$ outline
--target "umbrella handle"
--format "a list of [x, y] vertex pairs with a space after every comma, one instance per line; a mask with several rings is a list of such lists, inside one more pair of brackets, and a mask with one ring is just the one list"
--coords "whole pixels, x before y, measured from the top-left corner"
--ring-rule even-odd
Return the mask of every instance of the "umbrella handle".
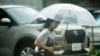
[[[67, 44], [66, 39], [64, 36], [64, 44]], [[67, 32], [68, 27], [68, 23], [67, 22], [66, 30]], [[65, 46], [63, 49], [65, 50]]]
[[68, 24], [67, 22], [66, 31], [68, 28]]

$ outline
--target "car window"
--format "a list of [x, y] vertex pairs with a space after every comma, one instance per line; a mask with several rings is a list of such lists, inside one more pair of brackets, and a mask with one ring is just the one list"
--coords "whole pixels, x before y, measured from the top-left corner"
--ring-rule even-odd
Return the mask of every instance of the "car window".
[[6, 9], [10, 14], [11, 15], [15, 18], [15, 20], [22, 24], [25, 24], [30, 23], [34, 20], [36, 20], [34, 18], [37, 14], [38, 12], [35, 10], [31, 8], [23, 7], [19, 7], [15, 8], [10, 8]]
[[1, 9], [0, 11], [0, 19], [3, 18], [7, 17], [7, 16]]
[[100, 25], [100, 13], [93, 13], [94, 19], [95, 17], [96, 23], [99, 27]]
[[44, 22], [47, 21], [42, 18], [36, 18], [32, 23], [40, 24], [41, 23], [46, 23]]

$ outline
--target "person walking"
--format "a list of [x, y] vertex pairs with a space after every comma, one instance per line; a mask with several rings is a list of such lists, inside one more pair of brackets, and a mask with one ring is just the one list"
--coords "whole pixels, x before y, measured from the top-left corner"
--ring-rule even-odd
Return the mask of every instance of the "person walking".
[[[63, 42], [62, 44], [56, 45], [55, 44], [55, 38], [53, 34], [53, 30], [59, 25], [60, 21], [58, 20], [53, 19], [49, 18], [46, 20], [45, 26], [44, 24], [44, 28], [36, 39], [34, 43], [35, 46], [36, 44], [35, 51], [38, 52], [42, 49], [44, 49], [44, 51], [43, 56], [54, 56], [54, 53], [53, 52], [58, 49], [64, 48], [65, 47], [65, 43]], [[39, 56], [39, 55], [40, 54], [36, 55]]]

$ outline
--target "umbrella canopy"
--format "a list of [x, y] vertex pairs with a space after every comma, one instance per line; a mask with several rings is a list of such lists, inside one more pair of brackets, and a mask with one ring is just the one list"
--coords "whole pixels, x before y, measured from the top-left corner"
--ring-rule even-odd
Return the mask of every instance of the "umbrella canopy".
[[92, 26], [96, 25], [96, 22], [94, 18], [91, 14], [92, 13], [87, 12], [89, 11], [87, 10], [86, 9], [76, 5], [72, 4], [66, 4], [62, 3], [60, 4], [54, 4], [49, 6], [45, 8], [41, 11], [40, 10], [40, 14], [41, 14], [47, 18], [50, 18], [58, 21], [62, 21], [67, 23], [70, 24], [75, 24], [88, 26]]

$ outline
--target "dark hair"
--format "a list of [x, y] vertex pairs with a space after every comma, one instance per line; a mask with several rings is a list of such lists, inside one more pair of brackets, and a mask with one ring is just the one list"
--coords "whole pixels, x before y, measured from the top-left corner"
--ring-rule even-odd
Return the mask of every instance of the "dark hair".
[[49, 19], [51, 18], [47, 18], [46, 22], [45, 20], [44, 28], [47, 28], [51, 25], [49, 24], [55, 20]]

